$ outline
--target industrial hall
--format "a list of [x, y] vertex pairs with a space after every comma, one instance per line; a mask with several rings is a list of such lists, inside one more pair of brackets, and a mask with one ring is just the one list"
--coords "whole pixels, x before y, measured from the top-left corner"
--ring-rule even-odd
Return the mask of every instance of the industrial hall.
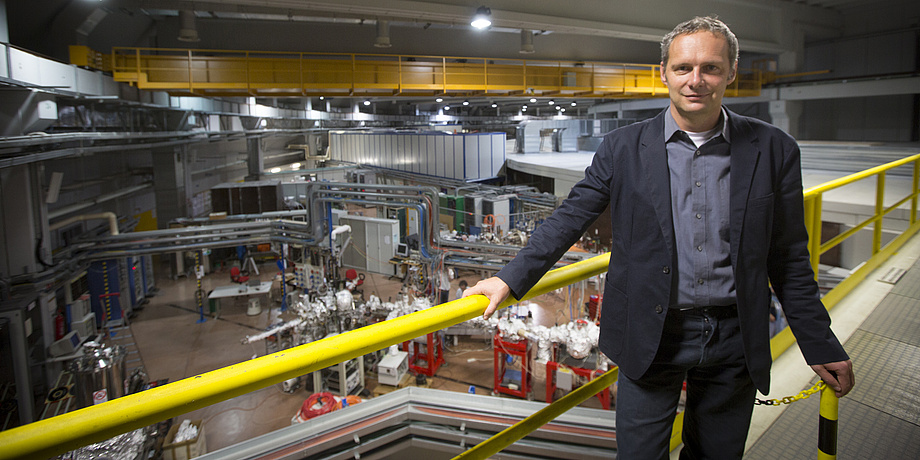
[[920, 2], [908, 0], [530, 0], [0, 0], [0, 459], [371, 459], [920, 458], [920, 237]]

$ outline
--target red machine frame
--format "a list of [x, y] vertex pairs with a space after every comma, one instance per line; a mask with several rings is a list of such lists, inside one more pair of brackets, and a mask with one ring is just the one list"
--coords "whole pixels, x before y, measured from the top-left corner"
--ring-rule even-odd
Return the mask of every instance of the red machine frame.
[[[425, 352], [419, 352], [419, 343], [411, 340], [403, 343], [403, 351], [408, 352], [408, 366], [411, 371], [417, 374], [422, 374], [431, 377], [435, 374], [441, 365], [445, 363], [441, 339], [439, 333], [429, 333], [427, 336], [427, 347]], [[427, 362], [426, 366], [421, 366], [414, 364], [419, 360], [423, 360]], [[435, 359], [429, 359], [433, 349]], [[410, 350], [410, 344], [412, 345]]]
[[[532, 352], [529, 342], [525, 339], [516, 342], [504, 341], [497, 333], [493, 338], [494, 364], [494, 378], [493, 395], [501, 393], [531, 400], [533, 399], [533, 389], [531, 364]], [[519, 389], [514, 389], [502, 385], [503, 378], [506, 370], [506, 356], [518, 356], [521, 360], [521, 384]]]
[[[556, 388], [555, 381], [555, 371], [560, 368], [566, 368], [572, 371], [576, 375], [591, 380], [605, 373], [602, 369], [589, 369], [570, 366], [562, 364], [556, 361], [557, 347], [554, 345], [552, 350], [553, 360], [548, 360], [546, 366], [546, 402], [551, 404], [554, 400], [554, 396]], [[610, 388], [606, 387], [601, 391], [596, 394], [604, 410], [609, 410], [611, 406]]]

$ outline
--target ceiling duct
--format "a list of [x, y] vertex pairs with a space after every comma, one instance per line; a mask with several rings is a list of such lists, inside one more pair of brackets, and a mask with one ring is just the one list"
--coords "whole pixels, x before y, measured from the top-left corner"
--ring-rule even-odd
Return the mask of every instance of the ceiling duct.
[[188, 10], [179, 10], [179, 20], [180, 30], [177, 39], [184, 42], [196, 42], [200, 41], [196, 27], [196, 17], [194, 11]]

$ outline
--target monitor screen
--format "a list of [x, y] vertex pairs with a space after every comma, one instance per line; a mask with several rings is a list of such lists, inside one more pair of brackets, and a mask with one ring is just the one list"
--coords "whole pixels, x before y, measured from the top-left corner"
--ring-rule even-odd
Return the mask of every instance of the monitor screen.
[[396, 252], [396, 256], [401, 257], [408, 257], [409, 253], [408, 244], [398, 243], [397, 245]]

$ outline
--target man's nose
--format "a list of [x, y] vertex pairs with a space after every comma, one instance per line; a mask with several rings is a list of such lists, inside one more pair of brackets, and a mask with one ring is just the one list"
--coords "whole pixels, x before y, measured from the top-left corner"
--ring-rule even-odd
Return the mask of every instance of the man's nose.
[[689, 76], [688, 84], [694, 87], [698, 85], [702, 82], [702, 77], [700, 68], [697, 67], [692, 70]]

